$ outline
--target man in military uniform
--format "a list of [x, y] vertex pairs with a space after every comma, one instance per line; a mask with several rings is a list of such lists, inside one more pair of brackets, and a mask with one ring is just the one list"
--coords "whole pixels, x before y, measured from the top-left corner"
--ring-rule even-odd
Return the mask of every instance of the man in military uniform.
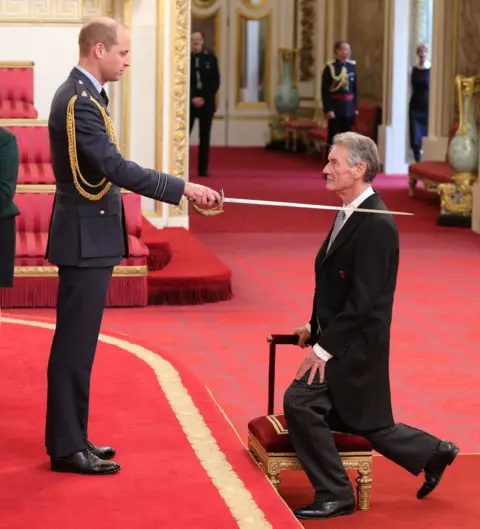
[[215, 98], [220, 85], [220, 75], [216, 56], [211, 52], [204, 49], [204, 37], [202, 32], [198, 31], [194, 31], [191, 36], [191, 60], [190, 83], [190, 134], [193, 128], [195, 120], [198, 119], [199, 123], [199, 143], [198, 176], [209, 176], [208, 170], [209, 162], [210, 139], [212, 123], [216, 108], [216, 103]]
[[341, 41], [334, 44], [334, 49], [335, 59], [331, 60], [325, 66], [322, 75], [322, 96], [323, 110], [328, 120], [328, 143], [325, 163], [328, 163], [328, 152], [333, 143], [333, 138], [336, 134], [351, 131], [354, 116], [358, 114], [358, 93], [356, 69], [356, 62], [350, 59], [350, 55], [351, 51], [350, 46], [347, 42]]
[[108, 113], [108, 97], [102, 86], [107, 82], [118, 81], [129, 65], [130, 35], [126, 28], [112, 19], [100, 18], [89, 22], [81, 29], [79, 37], [80, 60], [65, 82], [58, 88], [52, 102], [48, 124], [53, 168], [56, 181], [56, 190], [47, 248], [47, 259], [59, 268], [59, 278], [56, 327], [48, 365], [48, 391], [46, 429], [46, 446], [53, 471], [87, 474], [111, 474], [119, 471], [121, 466], [108, 460], [115, 456], [114, 448], [95, 446], [88, 438], [88, 420], [90, 377], [108, 288], [113, 269], [128, 253], [128, 242], [121, 188], [170, 204], [178, 204], [183, 196], [202, 204], [212, 204], [219, 200], [218, 192], [151, 169], [147, 169], [123, 158], [117, 146], [114, 129]]

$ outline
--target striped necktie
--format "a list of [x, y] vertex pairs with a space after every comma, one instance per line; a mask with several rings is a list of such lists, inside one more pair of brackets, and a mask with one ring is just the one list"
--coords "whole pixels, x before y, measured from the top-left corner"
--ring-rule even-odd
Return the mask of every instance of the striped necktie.
[[328, 246], [327, 251], [329, 250], [333, 242], [337, 236], [339, 232], [342, 227], [345, 220], [345, 211], [341, 210], [342, 211], [339, 211], [335, 220], [334, 225], [329, 242]]

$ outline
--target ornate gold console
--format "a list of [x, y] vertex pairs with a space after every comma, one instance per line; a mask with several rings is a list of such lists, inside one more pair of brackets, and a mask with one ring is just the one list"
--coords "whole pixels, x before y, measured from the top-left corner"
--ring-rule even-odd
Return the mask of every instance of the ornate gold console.
[[478, 178], [479, 146], [478, 141], [479, 137], [477, 120], [478, 104], [478, 95], [480, 91], [480, 76], [471, 77], [457, 76], [455, 80], [458, 100], [459, 126], [449, 145], [448, 152], [448, 160], [453, 170], [452, 182], [439, 184], [438, 191], [441, 197], [441, 213], [438, 220], [438, 225], [449, 225], [470, 227], [473, 206], [472, 189]]

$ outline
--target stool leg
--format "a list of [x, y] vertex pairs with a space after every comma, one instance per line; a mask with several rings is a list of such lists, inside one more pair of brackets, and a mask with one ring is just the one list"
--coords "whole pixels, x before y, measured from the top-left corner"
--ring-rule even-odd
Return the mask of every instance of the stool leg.
[[268, 478], [277, 491], [279, 491], [280, 481], [279, 476], [279, 472], [275, 472], [269, 472], [267, 475]]
[[357, 509], [365, 511], [369, 510], [370, 506], [370, 502], [371, 488], [372, 479], [370, 475], [372, 470], [372, 460], [362, 462], [358, 470], [358, 477], [356, 478], [357, 486]]

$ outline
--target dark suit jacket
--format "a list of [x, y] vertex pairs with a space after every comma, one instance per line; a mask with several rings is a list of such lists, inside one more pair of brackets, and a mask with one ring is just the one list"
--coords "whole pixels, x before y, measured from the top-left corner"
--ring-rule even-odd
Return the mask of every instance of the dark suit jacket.
[[[58, 89], [53, 99], [48, 123], [53, 167], [57, 187], [52, 214], [46, 258], [55, 265], [90, 267], [118, 265], [122, 257], [128, 257], [128, 243], [124, 210], [120, 187], [147, 197], [172, 204], [179, 204], [184, 191], [183, 180], [150, 169], [146, 169], [131, 161], [125, 160], [108, 135], [103, 117], [93, 98], [106, 109], [105, 103], [93, 83], [75, 67], [68, 78]], [[82, 196], [75, 187], [69, 154], [69, 142], [66, 128], [67, 107], [73, 96], [77, 97], [74, 106], [76, 148], [80, 172], [90, 184], [99, 183], [104, 177], [113, 184], [108, 192], [99, 200], [90, 200]], [[82, 184], [82, 188], [95, 195], [100, 190]]]
[[[391, 215], [354, 212], [347, 220], [327, 253], [329, 234], [317, 256], [315, 264], [315, 293], [311, 320], [312, 336], [316, 338], [319, 324], [322, 330], [316, 342], [334, 357], [327, 362], [325, 376], [330, 387], [334, 405], [342, 420], [352, 429], [367, 430], [394, 425], [391, 404], [389, 374], [389, 356], [390, 330], [399, 259], [399, 235]], [[360, 207], [371, 209], [387, 209], [377, 193], [364, 200]]]
[[14, 217], [19, 215], [19, 211], [14, 202], [14, 198], [17, 184], [19, 164], [19, 150], [15, 134], [0, 126], [0, 220]]
[[15, 217], [19, 215], [19, 211], [13, 200], [15, 195], [18, 177], [19, 161], [19, 149], [15, 135], [3, 127], [0, 127], [0, 287], [9, 287], [13, 286], [16, 237], [16, 221]]
[[[218, 65], [218, 61], [215, 55], [211, 52], [205, 50], [197, 54], [191, 53], [190, 74], [190, 102], [196, 97], [202, 97], [205, 103], [202, 109], [206, 112], [213, 114], [216, 110], [216, 94], [220, 86], [220, 74]], [[199, 64], [198, 72], [201, 80], [201, 88], [197, 88], [197, 74], [196, 61], [197, 57]]]

